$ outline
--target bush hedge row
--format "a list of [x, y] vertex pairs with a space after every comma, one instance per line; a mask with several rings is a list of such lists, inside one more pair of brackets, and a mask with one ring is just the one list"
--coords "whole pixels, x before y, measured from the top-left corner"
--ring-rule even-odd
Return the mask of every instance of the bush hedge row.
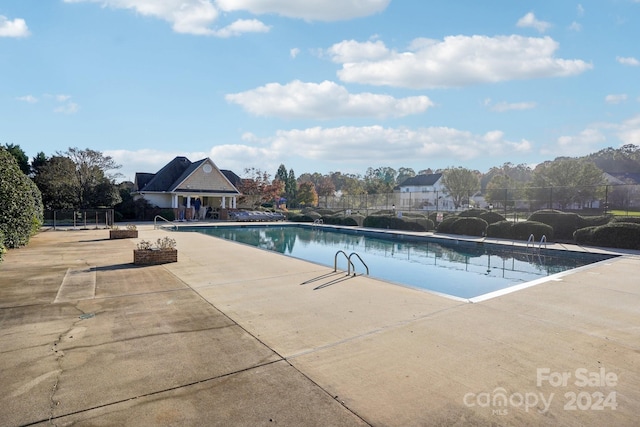
[[34, 182], [21, 171], [13, 156], [6, 149], [0, 148], [0, 229], [3, 233], [3, 243], [6, 248], [15, 248], [26, 245], [32, 235], [36, 233], [43, 222], [43, 207], [41, 194]]
[[425, 217], [419, 218], [399, 218], [394, 216], [378, 215], [371, 215], [364, 218], [363, 227], [382, 228], [412, 231], [422, 232], [430, 230], [433, 230], [434, 226], [433, 222]]
[[4, 235], [2, 231], [0, 229], [0, 263], [2, 263], [5, 251], [6, 251], [4, 243]]
[[586, 227], [578, 230], [574, 233], [574, 239], [579, 244], [607, 247], [626, 249], [640, 249], [640, 223], [618, 222], [611, 222], [607, 224], [599, 226]]

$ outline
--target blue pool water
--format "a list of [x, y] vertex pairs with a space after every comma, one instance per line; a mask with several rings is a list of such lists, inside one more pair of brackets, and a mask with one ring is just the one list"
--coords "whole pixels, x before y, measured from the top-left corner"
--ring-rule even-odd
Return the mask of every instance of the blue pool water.
[[[280, 225], [276, 226], [243, 226], [179, 227], [184, 231], [193, 231], [274, 251], [290, 256], [333, 267], [336, 252], [343, 251], [347, 254], [357, 252], [369, 268], [370, 276], [398, 284], [467, 299], [473, 298], [543, 278], [552, 274], [558, 273], [610, 258], [606, 255], [559, 251], [551, 251], [463, 241], [369, 231], [358, 229], [349, 230], [306, 226]], [[347, 271], [347, 261], [345, 256], [338, 256], [338, 268]], [[358, 274], [366, 272], [364, 267], [354, 256], [353, 261]]]

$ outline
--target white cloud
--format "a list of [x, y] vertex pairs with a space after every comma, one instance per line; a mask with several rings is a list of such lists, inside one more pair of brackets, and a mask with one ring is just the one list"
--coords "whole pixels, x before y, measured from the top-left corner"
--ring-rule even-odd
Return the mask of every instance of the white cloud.
[[290, 56], [295, 59], [299, 54], [300, 53], [300, 49], [298, 48], [294, 48], [290, 49]]
[[618, 125], [613, 126], [613, 129], [618, 139], [621, 141], [622, 145], [629, 144], [640, 145], [640, 114], [638, 114], [631, 118], [624, 121]]
[[529, 12], [523, 17], [519, 19], [516, 25], [522, 28], [527, 28], [527, 27], [536, 29], [538, 32], [543, 33], [551, 27], [551, 24], [547, 22], [538, 20], [533, 12]]
[[228, 26], [223, 28], [219, 30], [214, 31], [210, 34], [223, 38], [226, 38], [234, 36], [238, 36], [247, 33], [262, 33], [269, 32], [270, 27], [258, 20], [252, 19], [250, 20], [238, 20], [234, 22]]
[[16, 99], [23, 102], [31, 103], [31, 104], [39, 102], [37, 101], [39, 100], [35, 97], [31, 95], [27, 95], [25, 96], [17, 97]]
[[514, 142], [506, 141], [501, 131], [494, 131], [481, 135], [446, 127], [433, 127], [414, 130], [402, 128], [385, 128], [381, 126], [358, 127], [345, 126], [334, 128], [324, 128], [318, 127], [299, 130], [279, 131], [271, 140], [271, 149], [284, 156], [293, 155], [307, 159], [320, 161], [325, 160], [338, 164], [369, 166], [377, 161], [412, 162], [418, 157], [441, 158], [453, 158], [467, 160], [490, 154], [500, 155], [517, 151], [525, 152], [530, 150], [530, 144], [526, 141]]
[[526, 110], [535, 108], [538, 104], [535, 102], [522, 102], [514, 103], [500, 102], [492, 105], [490, 100], [485, 101], [485, 105], [490, 108], [491, 111], [499, 112], [503, 112], [517, 110]]
[[348, 117], [373, 117], [377, 118], [398, 117], [422, 113], [435, 104], [426, 96], [416, 96], [398, 99], [391, 96], [369, 93], [350, 94], [346, 88], [333, 82], [327, 81], [318, 84], [314, 83], [307, 83], [296, 80], [285, 85], [277, 83], [271, 83], [253, 90], [227, 95], [225, 100], [238, 104], [251, 113], [260, 116], [272, 116], [290, 119], [297, 118], [330, 119]]
[[220, 12], [214, 5], [211, 0], [63, 0], [67, 3], [78, 3], [87, 2], [100, 4], [104, 7], [110, 7], [116, 9], [127, 9], [132, 10], [142, 15], [164, 20], [170, 23], [174, 32], [187, 34], [224, 37], [229, 37], [251, 32], [267, 32], [269, 27], [256, 20], [239, 20], [221, 29], [214, 29], [210, 26], [219, 18]]
[[631, 66], [640, 66], [640, 61], [634, 57], [619, 57], [619, 56], [615, 59], [621, 64]]
[[554, 54], [559, 44], [549, 37], [535, 38], [516, 35], [491, 37], [485, 36], [466, 36], [460, 35], [447, 37], [442, 41], [423, 39], [414, 40], [407, 51], [400, 52], [389, 49], [381, 41], [360, 43], [353, 40], [343, 41], [334, 45], [325, 51], [333, 61], [342, 64], [342, 69], [337, 72], [342, 81], [376, 85], [385, 85], [418, 89], [445, 87], [458, 87], [483, 83], [492, 83], [504, 81], [554, 77], [565, 77], [579, 74], [593, 67], [584, 61], [555, 58]]
[[575, 21], [569, 26], [569, 29], [576, 32], [580, 32], [582, 29], [582, 25], [579, 23]]
[[392, 0], [276, 0], [216, 0], [216, 5], [223, 11], [248, 11], [254, 14], [277, 14], [285, 17], [302, 19], [310, 21], [334, 21], [345, 20], [367, 16], [383, 11]]
[[604, 122], [591, 124], [575, 135], [567, 135], [559, 137], [556, 145], [550, 147], [546, 147], [541, 150], [541, 154], [559, 156], [582, 156], [596, 151], [605, 146], [613, 147], [628, 144], [640, 145], [640, 113], [630, 118], [619, 123], [612, 123]]
[[57, 107], [52, 110], [56, 113], [67, 114], [67, 115], [74, 114], [79, 111], [79, 105], [73, 102], [67, 102]]
[[618, 104], [623, 102], [627, 100], [628, 96], [625, 94], [610, 94], [605, 97], [605, 102], [609, 104]]
[[585, 10], [582, 4], [578, 4], [577, 7], [577, 12], [578, 16], [583, 16], [585, 12]]
[[342, 126], [330, 128], [317, 127], [302, 129], [280, 130], [271, 136], [260, 138], [250, 133], [244, 134], [242, 143], [211, 146], [210, 152], [177, 152], [165, 153], [152, 150], [113, 150], [104, 152], [124, 167], [120, 171], [126, 178], [132, 180], [136, 172], [155, 172], [176, 156], [183, 155], [194, 161], [209, 156], [222, 169], [229, 169], [241, 175], [245, 168], [254, 166], [266, 171], [275, 171], [279, 165], [300, 161], [310, 164], [328, 162], [338, 170], [362, 170], [377, 163], [384, 164], [412, 164], [421, 157], [430, 161], [454, 162], [485, 158], [489, 155], [497, 157], [531, 152], [532, 145], [528, 140], [508, 141], [502, 131], [495, 130], [480, 134], [448, 127], [433, 127], [414, 129], [400, 128]]
[[15, 38], [26, 37], [30, 35], [25, 19], [16, 18], [10, 21], [6, 16], [0, 15], [0, 37], [11, 37]]

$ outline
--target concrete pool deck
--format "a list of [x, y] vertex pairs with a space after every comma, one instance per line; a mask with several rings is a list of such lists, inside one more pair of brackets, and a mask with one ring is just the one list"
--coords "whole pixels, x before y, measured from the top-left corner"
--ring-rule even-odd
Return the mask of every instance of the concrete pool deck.
[[[37, 425], [285, 425], [289, 426], [560, 425], [638, 425], [640, 415], [640, 255], [633, 253], [512, 293], [473, 304], [360, 276], [336, 282], [331, 268], [195, 233], [170, 233], [141, 223], [138, 239], [108, 240], [108, 230], [45, 231], [35, 236], [27, 247], [7, 252], [0, 272], [0, 426]], [[177, 240], [178, 263], [144, 267], [132, 265], [132, 251], [140, 239], [153, 241], [168, 235]]]

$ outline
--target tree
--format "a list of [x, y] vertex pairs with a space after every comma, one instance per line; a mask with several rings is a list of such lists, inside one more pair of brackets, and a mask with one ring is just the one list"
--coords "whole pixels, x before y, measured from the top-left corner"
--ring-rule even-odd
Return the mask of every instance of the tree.
[[318, 196], [322, 196], [325, 197], [325, 206], [328, 204], [327, 200], [329, 196], [333, 196], [336, 190], [332, 180], [329, 176], [325, 176], [320, 183], [316, 190]]
[[396, 180], [396, 184], [402, 184], [406, 179], [417, 176], [415, 172], [412, 168], [408, 168], [402, 167], [398, 169], [398, 174]]
[[297, 197], [297, 181], [293, 169], [290, 169], [285, 187], [285, 192], [290, 199], [288, 201], [292, 206], [295, 205]]
[[535, 168], [533, 181], [527, 190], [528, 195], [533, 204], [544, 205], [548, 202], [549, 209], [556, 203], [561, 209], [565, 209], [575, 203], [582, 205], [602, 197], [604, 180], [603, 173], [593, 162], [581, 159], [568, 158], [564, 157], [542, 163]]
[[[108, 171], [120, 168], [110, 156], [104, 156], [101, 152], [89, 149], [81, 150], [77, 148], [70, 148], [64, 154], [74, 162], [77, 184], [79, 207], [84, 208], [93, 207], [92, 203], [100, 202], [100, 206], [111, 207], [120, 202], [119, 194], [116, 188], [115, 180], [120, 174], [109, 174]], [[96, 193], [102, 193], [111, 186], [106, 197]]]
[[467, 200], [480, 189], [480, 184], [478, 176], [474, 171], [461, 167], [455, 168], [451, 167], [444, 170], [442, 178], [443, 185], [451, 198], [452, 198], [456, 209], [463, 205], [463, 201]]
[[298, 190], [298, 202], [302, 205], [313, 206], [317, 206], [318, 202], [318, 195], [316, 191], [315, 186], [312, 182], [307, 181], [300, 184]]
[[367, 170], [365, 177], [366, 190], [368, 194], [382, 194], [391, 192], [395, 186], [397, 173], [394, 168], [386, 167], [373, 168], [369, 167]]
[[245, 179], [244, 177], [238, 189], [243, 195], [240, 201], [245, 202], [257, 207], [266, 202], [272, 202], [280, 197], [284, 189], [284, 183], [277, 179], [271, 180], [269, 174], [257, 168], [246, 168], [244, 171]]
[[5, 144], [4, 148], [13, 156], [21, 171], [26, 175], [30, 174], [31, 170], [28, 157], [25, 152], [21, 149], [19, 145], [9, 144]]
[[493, 167], [481, 178], [481, 185], [484, 189], [484, 194], [486, 201], [505, 207], [505, 204], [509, 205], [513, 205], [516, 200], [524, 197], [524, 188], [528, 182], [532, 180], [533, 172], [529, 166], [522, 164], [515, 166], [507, 162], [501, 167]]
[[40, 191], [30, 178], [21, 170], [12, 154], [4, 148], [0, 146], [0, 235], [4, 236], [3, 246], [10, 248], [16, 248], [27, 244], [30, 238], [39, 228], [43, 220], [43, 209]]
[[40, 190], [42, 194], [42, 199], [44, 207], [48, 210], [74, 209], [80, 206], [78, 197], [79, 193], [75, 173], [76, 167], [72, 160], [67, 157], [61, 156], [53, 156], [37, 167], [33, 180]]

